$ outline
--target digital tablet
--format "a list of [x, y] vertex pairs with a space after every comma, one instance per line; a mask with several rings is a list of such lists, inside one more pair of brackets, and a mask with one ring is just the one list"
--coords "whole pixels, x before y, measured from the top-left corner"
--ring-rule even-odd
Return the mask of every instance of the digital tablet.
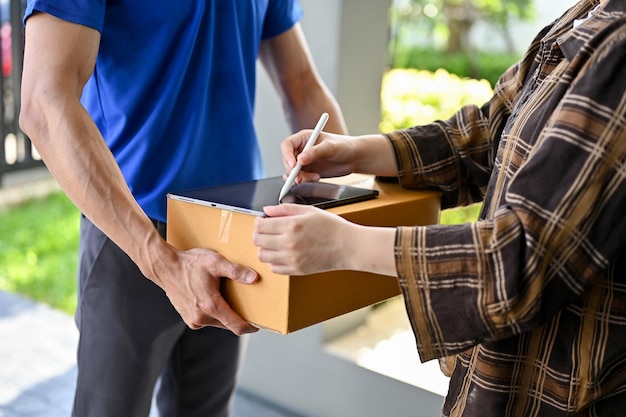
[[[282, 186], [284, 182], [281, 176], [276, 176], [257, 180], [199, 188], [169, 193], [167, 197], [172, 199], [260, 216], [264, 216], [263, 207], [278, 204], [278, 197]], [[281, 203], [290, 203], [312, 205], [321, 208], [328, 208], [371, 199], [377, 197], [379, 193], [375, 190], [345, 185], [334, 184], [325, 182], [307, 182], [293, 186], [287, 195], [282, 199]]]

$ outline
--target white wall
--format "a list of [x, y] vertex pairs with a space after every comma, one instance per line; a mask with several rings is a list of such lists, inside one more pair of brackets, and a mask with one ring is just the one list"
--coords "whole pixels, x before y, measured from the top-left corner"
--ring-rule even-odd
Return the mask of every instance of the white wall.
[[[338, 52], [338, 45], [334, 40], [339, 29], [340, 7], [342, 3], [331, 0], [316, 0], [316, 7], [309, 7], [306, 0], [301, 2], [305, 12], [305, 16], [302, 22], [303, 29], [307, 37], [311, 51], [323, 78], [332, 91], [336, 91], [337, 77], [336, 65]], [[283, 113], [280, 102], [270, 82], [261, 65], [257, 64], [258, 68], [255, 121], [265, 165], [267, 176], [282, 175], [283, 171], [278, 144], [291, 133]], [[324, 31], [315, 31], [313, 25], [324, 21]]]
[[[434, 416], [440, 413], [442, 400], [440, 396], [368, 370], [325, 351], [324, 342], [328, 322], [287, 335], [281, 335], [263, 331], [250, 336], [244, 364], [241, 371], [240, 388], [269, 402], [304, 416], [326, 417]], [[387, 39], [387, 12], [390, 0], [300, 0], [306, 13], [302, 24], [320, 73], [341, 104], [350, 132], [356, 134], [378, 131], [380, 116], [380, 87], [384, 68]], [[262, 75], [258, 87], [256, 120], [268, 175], [282, 175], [278, 144], [289, 132], [279, 104], [267, 78]]]
[[[301, 23], [320, 74], [341, 105], [350, 133], [356, 134], [377, 132], [380, 119], [380, 89], [385, 60], [385, 51], [387, 40], [387, 8], [391, 0], [300, 0], [305, 14]], [[266, 74], [259, 64], [255, 121], [263, 154], [267, 176], [282, 175], [283, 170], [278, 147], [280, 142], [291, 133], [282, 111], [280, 103]]]

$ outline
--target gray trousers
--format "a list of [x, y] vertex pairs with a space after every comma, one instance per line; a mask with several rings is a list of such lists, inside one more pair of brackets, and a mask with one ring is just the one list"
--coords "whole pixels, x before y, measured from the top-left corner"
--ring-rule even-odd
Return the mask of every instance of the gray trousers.
[[[158, 379], [157, 403], [160, 417], [202, 416], [207, 417], [226, 417], [229, 412], [241, 355], [240, 338], [229, 331], [210, 327], [199, 330], [191, 330], [186, 326], [161, 289], [143, 276], [126, 254], [87, 219], [81, 216], [78, 283], [78, 306], [75, 317], [79, 331], [78, 360], [78, 374], [73, 413], [73, 417], [148, 417], [155, 385]], [[155, 225], [164, 236], [165, 224], [155, 221]]]

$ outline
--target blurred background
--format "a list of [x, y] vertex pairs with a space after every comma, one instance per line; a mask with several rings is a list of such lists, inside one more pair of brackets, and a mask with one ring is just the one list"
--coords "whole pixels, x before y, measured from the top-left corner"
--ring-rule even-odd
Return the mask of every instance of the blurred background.
[[[500, 75], [518, 60], [539, 29], [562, 14], [574, 1], [492, 0], [301, 0], [305, 13], [302, 24], [321, 75], [338, 98], [352, 134], [386, 132], [449, 117], [462, 105], [485, 103]], [[322, 416], [439, 415], [442, 399], [447, 389], [447, 379], [440, 374], [436, 361], [420, 365], [401, 297], [394, 299], [286, 336], [262, 332], [251, 337], [239, 389], [300, 416]], [[2, 67], [0, 109], [0, 291], [21, 295], [67, 315], [69, 323], [76, 303], [75, 280], [79, 214], [69, 200], [61, 193], [34, 149], [17, 124], [23, 41], [22, 17], [24, 0], [0, 0], [0, 60]], [[257, 125], [268, 176], [283, 174], [278, 145], [289, 133], [279, 102], [264, 74], [260, 71], [257, 89]], [[440, 223], [459, 223], [475, 220], [479, 206], [442, 211]], [[5, 375], [0, 365], [0, 389]], [[0, 392], [0, 412], [2, 416], [2, 396]]]

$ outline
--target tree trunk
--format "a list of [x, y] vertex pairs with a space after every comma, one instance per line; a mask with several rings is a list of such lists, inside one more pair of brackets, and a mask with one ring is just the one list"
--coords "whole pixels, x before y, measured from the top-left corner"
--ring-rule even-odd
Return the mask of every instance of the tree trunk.
[[470, 0], [462, 0], [460, 4], [450, 0], [444, 0], [442, 4], [442, 8], [449, 31], [449, 36], [446, 48], [446, 53], [466, 53], [470, 51], [469, 33], [476, 19], [476, 13], [471, 4]]

